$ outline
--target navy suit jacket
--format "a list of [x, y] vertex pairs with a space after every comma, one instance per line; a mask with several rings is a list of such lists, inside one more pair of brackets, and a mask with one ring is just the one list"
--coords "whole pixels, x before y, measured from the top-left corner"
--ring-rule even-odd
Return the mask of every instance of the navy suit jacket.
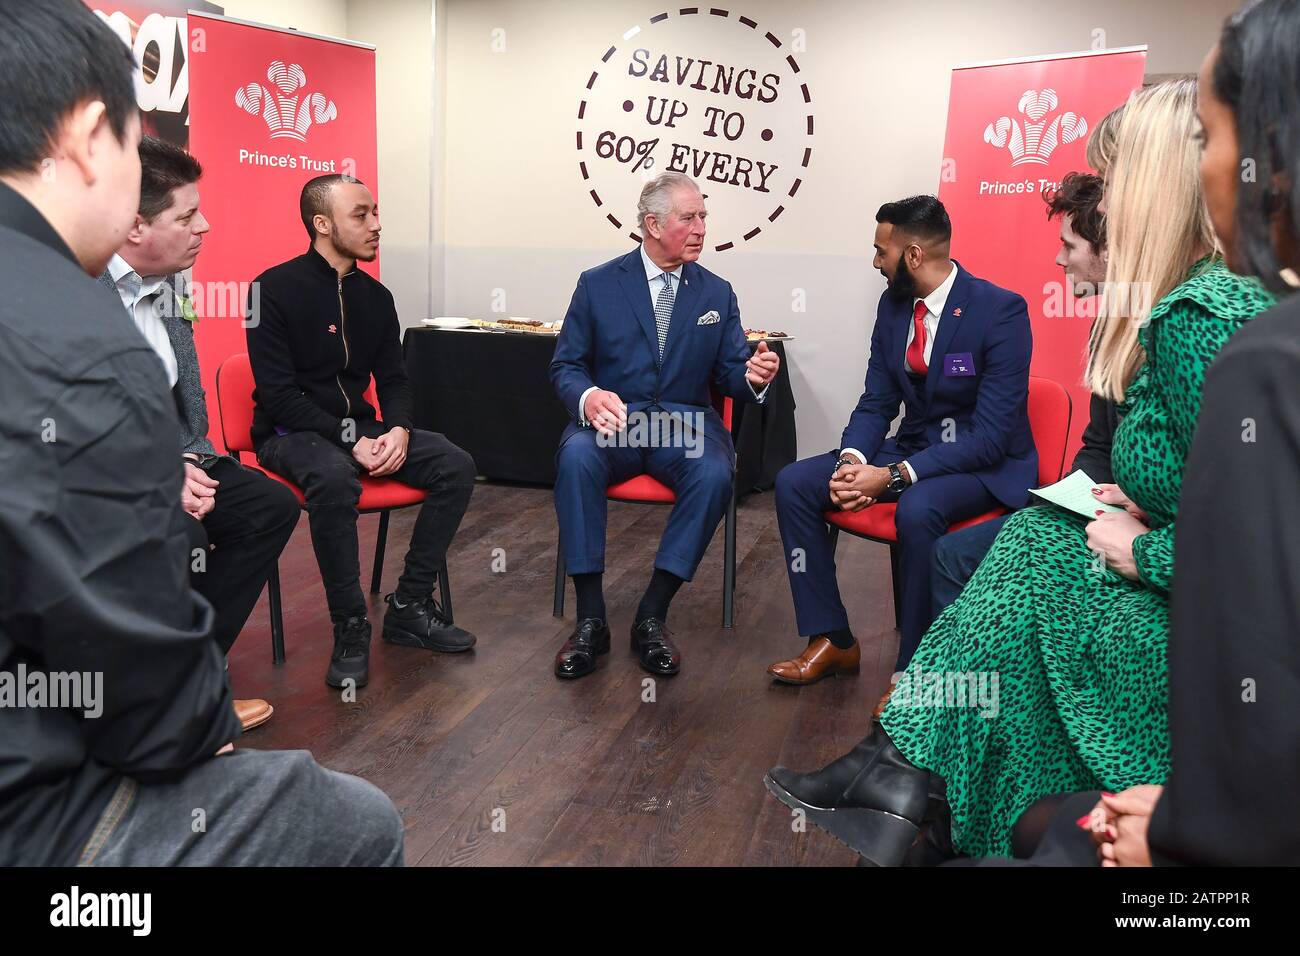
[[[745, 375], [749, 350], [741, 323], [737, 299], [729, 283], [694, 262], [682, 266], [661, 368], [658, 364], [658, 333], [640, 248], [582, 273], [561, 329], [549, 374], [564, 407], [575, 419], [562, 436], [561, 445], [578, 430], [579, 398], [592, 385], [618, 394], [631, 413], [654, 407], [670, 412], [705, 412], [705, 436], [731, 449], [731, 440], [711, 401], [710, 382], [719, 392], [739, 400], [755, 401]], [[698, 319], [716, 311], [719, 321], [701, 325]]]
[[[906, 410], [895, 437], [919, 479], [957, 473], [976, 475], [994, 497], [1010, 508], [1022, 507], [1028, 501], [1027, 488], [1037, 487], [1038, 459], [1029, 424], [1027, 405], [1032, 338], [1026, 303], [1022, 296], [971, 275], [960, 264], [938, 325], [927, 373], [923, 380], [907, 373], [904, 363], [908, 334], [913, 322], [911, 301], [899, 302], [886, 290], [879, 302], [864, 390], [843, 434], [840, 448], [857, 448], [870, 460], [878, 453], [902, 402]], [[974, 375], [950, 375], [946, 356], [970, 353]]]

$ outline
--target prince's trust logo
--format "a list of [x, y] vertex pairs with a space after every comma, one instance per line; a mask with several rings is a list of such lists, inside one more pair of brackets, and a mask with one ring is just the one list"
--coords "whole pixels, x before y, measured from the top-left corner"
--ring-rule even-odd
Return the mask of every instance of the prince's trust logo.
[[1060, 143], [1068, 144], [1085, 136], [1088, 130], [1087, 119], [1072, 112], [1065, 112], [1047, 121], [1046, 115], [1058, 107], [1058, 96], [1053, 88], [1040, 91], [1028, 90], [1023, 93], [1017, 106], [1018, 111], [1024, 116], [1024, 123], [1004, 115], [986, 126], [983, 135], [984, 141], [998, 148], [1006, 147], [1012, 157], [1012, 167], [1028, 163], [1046, 165], [1049, 158]]
[[266, 76], [274, 88], [269, 89], [254, 81], [236, 90], [234, 103], [251, 115], [261, 115], [269, 130], [271, 139], [288, 138], [305, 143], [308, 130], [314, 124], [323, 124], [337, 118], [337, 106], [322, 92], [314, 92], [301, 99], [299, 93], [307, 84], [306, 73], [299, 64], [286, 64], [280, 60], [275, 60], [269, 65]]

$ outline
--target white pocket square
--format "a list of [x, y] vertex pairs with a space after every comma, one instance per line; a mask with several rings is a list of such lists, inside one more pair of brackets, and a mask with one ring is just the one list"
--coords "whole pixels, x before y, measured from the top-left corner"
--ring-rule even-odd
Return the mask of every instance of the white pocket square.
[[698, 317], [697, 325], [706, 325], [718, 323], [720, 320], [719, 312], [712, 310]]

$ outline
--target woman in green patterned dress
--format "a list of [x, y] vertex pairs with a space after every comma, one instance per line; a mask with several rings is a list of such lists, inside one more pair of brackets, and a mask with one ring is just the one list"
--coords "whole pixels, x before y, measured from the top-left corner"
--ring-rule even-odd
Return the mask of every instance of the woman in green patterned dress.
[[1089, 349], [1088, 384], [1095, 393], [1119, 402], [1121, 418], [1112, 449], [1113, 472], [1123, 493], [1104, 497], [1126, 507], [1087, 522], [1055, 507], [1029, 507], [1011, 517], [960, 596], [931, 626], [872, 734], [847, 755], [811, 775], [776, 768], [767, 776], [768, 789], [875, 863], [901, 863], [923, 823], [941, 846], [950, 821], [952, 848], [970, 856], [1009, 855], [1011, 827], [1025, 807], [1051, 793], [1091, 789], [1115, 790], [1164, 779], [1168, 771], [1166, 643], [1175, 522], [1183, 464], [1193, 433], [1205, 370], [1232, 333], [1273, 301], [1257, 283], [1229, 273], [1219, 257], [1198, 178], [1194, 80], [1179, 80], [1141, 90], [1131, 96], [1119, 132], [1118, 155], [1107, 182], [1108, 276]]

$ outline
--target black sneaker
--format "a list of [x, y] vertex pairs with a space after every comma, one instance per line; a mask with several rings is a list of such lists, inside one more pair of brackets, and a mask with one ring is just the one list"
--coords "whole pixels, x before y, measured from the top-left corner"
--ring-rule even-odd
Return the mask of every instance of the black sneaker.
[[450, 653], [467, 651], [475, 645], [476, 639], [474, 635], [446, 621], [442, 611], [431, 598], [402, 604], [394, 593], [386, 596], [385, 600], [390, 606], [384, 617], [382, 633], [384, 640], [395, 644]]
[[364, 687], [368, 681], [368, 655], [371, 636], [371, 624], [365, 616], [355, 616], [334, 624], [334, 649], [325, 680], [330, 687], [343, 688], [347, 680], [355, 681], [355, 687]]

